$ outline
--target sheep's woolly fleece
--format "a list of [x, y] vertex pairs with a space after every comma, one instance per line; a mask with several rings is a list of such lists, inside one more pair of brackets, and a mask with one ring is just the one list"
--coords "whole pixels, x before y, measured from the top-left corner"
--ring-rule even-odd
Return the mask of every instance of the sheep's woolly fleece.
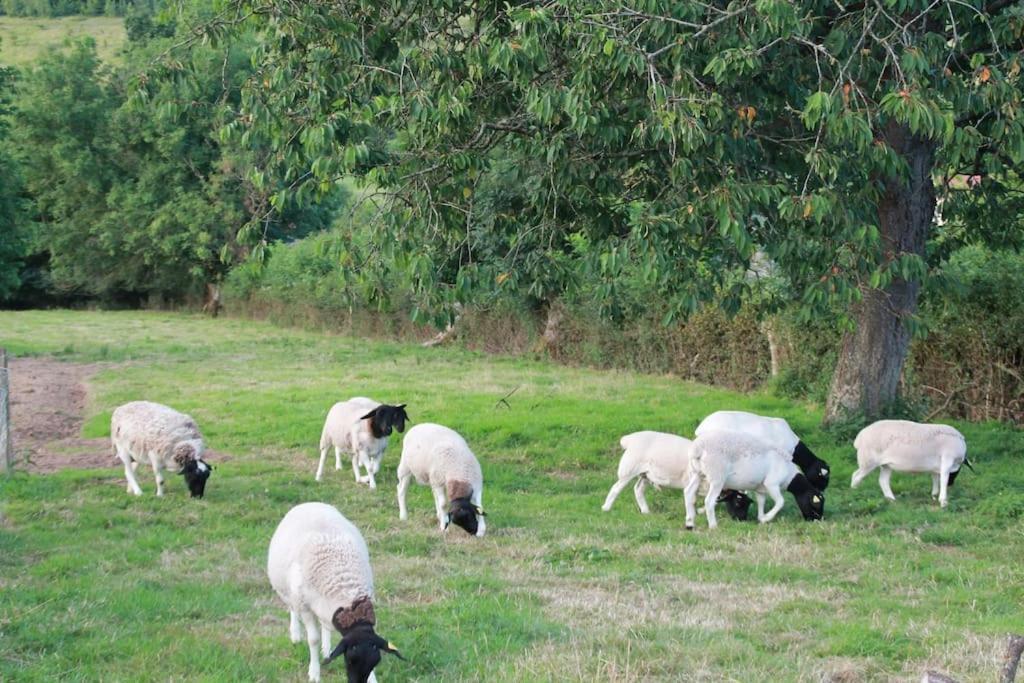
[[[152, 452], [158, 453], [166, 461], [174, 460], [180, 467], [188, 457], [182, 452], [174, 452], [176, 444], [186, 441], [201, 441], [202, 437], [194, 420], [189, 416], [178, 412], [166, 406], [146, 401], [138, 401], [125, 404], [114, 410], [111, 420], [111, 433], [114, 440], [126, 446], [135, 457]], [[193, 453], [192, 458], [199, 459], [202, 455], [201, 449]]]

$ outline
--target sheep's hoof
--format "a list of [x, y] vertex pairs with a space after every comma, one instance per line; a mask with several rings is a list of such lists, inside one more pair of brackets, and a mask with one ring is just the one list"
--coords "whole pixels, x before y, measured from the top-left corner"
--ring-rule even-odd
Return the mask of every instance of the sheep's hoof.
[[601, 510], [605, 512], [609, 512], [611, 508], [610, 506], [603, 506], [602, 505]]

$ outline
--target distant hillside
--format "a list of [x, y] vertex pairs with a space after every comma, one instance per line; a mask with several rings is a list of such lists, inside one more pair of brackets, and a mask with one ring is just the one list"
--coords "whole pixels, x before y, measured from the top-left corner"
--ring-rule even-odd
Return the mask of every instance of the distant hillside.
[[99, 56], [106, 61], [116, 60], [119, 51], [126, 41], [126, 36], [123, 17], [75, 16], [55, 18], [37, 18], [0, 16], [0, 64], [22, 66], [29, 63], [50, 45], [60, 46], [67, 38], [91, 36], [95, 39]]

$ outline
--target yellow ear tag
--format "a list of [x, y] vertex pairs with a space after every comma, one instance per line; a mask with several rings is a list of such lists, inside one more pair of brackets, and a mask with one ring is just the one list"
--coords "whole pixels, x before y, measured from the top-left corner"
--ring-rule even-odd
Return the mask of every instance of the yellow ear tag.
[[398, 648], [390, 641], [388, 641], [387, 646], [389, 649], [394, 650], [398, 650]]
[[814, 503], [820, 503], [821, 501], [820, 497], [816, 495], [812, 499]]

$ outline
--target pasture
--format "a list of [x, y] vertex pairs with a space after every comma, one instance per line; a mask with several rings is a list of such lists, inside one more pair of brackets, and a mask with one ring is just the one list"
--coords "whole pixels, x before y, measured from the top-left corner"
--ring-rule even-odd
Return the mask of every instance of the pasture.
[[27, 66], [50, 47], [59, 47], [69, 41], [88, 36], [95, 40], [98, 56], [105, 62], [114, 62], [127, 39], [123, 17], [89, 16], [47, 17], [20, 17], [0, 16], [0, 64], [22, 67]]
[[[264, 576], [267, 545], [278, 520], [295, 503], [317, 499], [338, 506], [365, 534], [376, 576], [378, 631], [401, 649], [408, 662], [386, 657], [377, 670], [380, 681], [858, 681], [917, 680], [927, 667], [970, 681], [995, 679], [1008, 632], [1024, 629], [1024, 504], [1021, 433], [1003, 425], [958, 423], [977, 471], [961, 474], [943, 511], [931, 500], [929, 476], [894, 475], [895, 503], [883, 500], [874, 474], [856, 491], [848, 488], [855, 461], [852, 446], [820, 430], [821, 406], [791, 403], [763, 393], [743, 395], [664, 377], [563, 367], [541, 360], [489, 356], [451, 348], [432, 349], [277, 328], [266, 323], [163, 312], [0, 312], [0, 344], [17, 356], [53, 356], [69, 363], [93, 363], [81, 435], [105, 450], [112, 408], [145, 397], [195, 416], [212, 450], [215, 469], [203, 500], [191, 500], [180, 477], [168, 477], [167, 496], [157, 500], [151, 474], [140, 469], [141, 499], [126, 494], [120, 465], [0, 478], [0, 679], [23, 681], [220, 680], [305, 681], [307, 647], [287, 640], [288, 617]], [[640, 516], [628, 488], [608, 514], [599, 511], [618, 463], [620, 435], [644, 428], [690, 435], [703, 415], [724, 407], [782, 415], [834, 470], [823, 523], [804, 523], [790, 497], [772, 524], [737, 523], [721, 513], [714, 533], [699, 516], [697, 532], [684, 532], [681, 491], [650, 492], [652, 515]], [[438, 533], [429, 488], [414, 485], [409, 494], [410, 520], [399, 523], [394, 488], [402, 435], [392, 437], [375, 492], [354, 483], [348, 463], [314, 482], [319, 432], [330, 404], [354, 394], [407, 405], [412, 422], [438, 421], [462, 432], [484, 466], [488, 535], [477, 540], [456, 529]], [[343, 678], [343, 664], [325, 667], [325, 680]]]

